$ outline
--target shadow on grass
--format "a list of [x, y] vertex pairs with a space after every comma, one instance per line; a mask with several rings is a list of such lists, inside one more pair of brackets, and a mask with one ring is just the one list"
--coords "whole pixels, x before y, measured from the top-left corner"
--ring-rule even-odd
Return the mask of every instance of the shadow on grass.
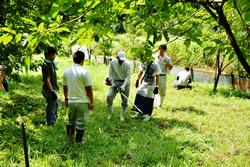
[[2, 108], [3, 112], [2, 114], [2, 118], [15, 118], [20, 115], [21, 116], [23, 116], [31, 113], [36, 111], [41, 108], [41, 104], [43, 103], [43, 98], [34, 96], [34, 94], [24, 94], [16, 92], [12, 92], [11, 95], [10, 99], [2, 104]]
[[140, 119], [133, 119], [129, 117], [129, 113], [127, 113], [125, 122], [120, 122], [119, 114], [121, 109], [119, 105], [113, 107], [113, 118], [107, 121], [107, 106], [103, 99], [95, 101], [95, 108], [94, 113], [90, 116], [88, 125], [86, 129], [85, 136], [86, 143], [81, 146], [74, 144], [67, 145], [70, 149], [65, 152], [66, 138], [65, 121], [66, 113], [66, 109], [61, 109], [63, 110], [55, 126], [49, 127], [41, 125], [39, 121], [44, 120], [43, 114], [37, 110], [41, 108], [45, 109], [45, 102], [37, 86], [39, 76], [34, 81], [30, 80], [30, 85], [26, 84], [20, 84], [17, 92], [13, 91], [8, 103], [3, 106], [4, 113], [1, 114], [7, 124], [0, 125], [1, 142], [6, 141], [0, 147], [6, 154], [7, 158], [18, 164], [24, 161], [22, 152], [21, 131], [21, 126], [7, 121], [12, 121], [18, 114], [30, 120], [27, 126], [27, 138], [29, 149], [29, 157], [31, 162], [40, 161], [40, 165], [45, 164], [48, 166], [155, 166], [163, 164], [167, 166], [187, 166], [191, 159], [192, 166], [197, 166], [203, 163], [202, 158], [191, 155], [185, 155], [182, 151], [188, 148], [195, 152], [200, 152], [199, 143], [187, 140], [181, 140], [177, 138], [179, 136], [169, 135], [165, 132], [172, 128], [189, 129], [196, 132], [196, 127], [188, 122], [171, 119], [164, 119], [156, 118], [148, 122], [144, 122]]
[[182, 121], [175, 119], [167, 119], [157, 118], [152, 119], [154, 120], [156, 124], [159, 129], [164, 129], [162, 130], [167, 129], [178, 128], [182, 128], [189, 129], [193, 131], [197, 131], [197, 127], [189, 122], [187, 121]]
[[202, 110], [196, 109], [195, 107], [191, 106], [183, 106], [181, 107], [174, 107], [170, 109], [170, 111], [175, 112], [180, 111], [184, 112], [188, 112], [192, 113], [192, 112], [198, 115], [206, 115], [206, 113]]

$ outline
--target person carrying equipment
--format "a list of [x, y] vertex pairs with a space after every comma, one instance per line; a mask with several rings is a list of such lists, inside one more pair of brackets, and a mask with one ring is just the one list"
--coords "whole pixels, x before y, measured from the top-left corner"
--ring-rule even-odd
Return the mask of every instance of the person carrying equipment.
[[125, 120], [125, 112], [127, 108], [128, 104], [127, 105], [128, 101], [130, 86], [130, 78], [131, 68], [130, 64], [126, 59], [126, 53], [124, 52], [118, 52], [117, 57], [118, 58], [112, 61], [111, 62], [109, 68], [109, 78], [106, 79], [106, 84], [112, 85], [111, 86], [108, 92], [107, 97], [108, 111], [108, 115], [107, 119], [110, 120], [112, 116], [113, 111], [112, 110], [112, 106], [114, 98], [115, 100], [116, 95], [119, 91], [123, 93], [127, 98], [121, 95], [122, 102], [121, 105], [122, 108], [120, 114], [120, 120], [123, 121]]
[[[159, 81], [160, 69], [159, 65], [151, 60], [140, 64], [139, 68], [139, 72], [137, 78], [136, 85], [137, 91], [135, 99], [134, 106], [136, 106], [144, 113], [142, 114], [147, 116], [143, 120], [145, 121], [150, 121], [153, 110], [153, 106], [155, 94], [158, 94]], [[138, 112], [134, 117], [138, 117], [139, 115], [143, 115], [135, 108], [132, 109]], [[140, 80], [141, 78], [141, 84], [139, 84]]]

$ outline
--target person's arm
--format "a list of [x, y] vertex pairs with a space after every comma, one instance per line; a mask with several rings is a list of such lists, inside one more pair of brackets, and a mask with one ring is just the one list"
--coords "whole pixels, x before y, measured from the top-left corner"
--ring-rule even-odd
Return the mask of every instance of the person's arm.
[[89, 108], [91, 111], [94, 107], [93, 94], [92, 86], [85, 86], [85, 88], [87, 95], [88, 96], [90, 101]]
[[54, 91], [53, 90], [53, 87], [50, 81], [50, 73], [48, 69], [48, 67], [45, 63], [42, 67], [42, 72], [44, 79], [44, 83], [50, 92]]
[[52, 85], [50, 81], [50, 77], [46, 77], [48, 78], [45, 78], [45, 84], [51, 93], [53, 90], [53, 89]]
[[169, 68], [167, 69], [172, 70], [173, 66], [172, 64], [166, 64], [166, 68]]
[[112, 86], [114, 84], [113, 77], [113, 62], [111, 62], [109, 66], [109, 81], [110, 79]]
[[143, 73], [144, 72], [140, 71], [137, 76], [137, 78], [138, 82], [141, 78], [143, 74]]
[[63, 89], [65, 100], [65, 104], [68, 108], [68, 87], [65, 85], [63, 85]]
[[156, 87], [160, 86], [159, 85], [160, 80], [160, 76], [158, 75], [154, 76], [156, 77]]
[[130, 82], [130, 80], [131, 68], [129, 63], [127, 69], [126, 73], [126, 77], [124, 83], [125, 86], [129, 84]]
[[188, 76], [189, 80], [188, 78], [188, 83], [191, 83], [192, 81], [191, 77], [191, 73], [190, 72]]
[[164, 59], [165, 65], [166, 68], [170, 70], [172, 70], [173, 66], [171, 63], [171, 60], [169, 59], [170, 60]]

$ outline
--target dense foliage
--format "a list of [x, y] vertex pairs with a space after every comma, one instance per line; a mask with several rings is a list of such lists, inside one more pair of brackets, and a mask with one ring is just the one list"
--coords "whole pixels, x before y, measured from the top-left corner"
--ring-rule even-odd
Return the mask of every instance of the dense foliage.
[[[249, 30], [250, 12], [249, 1], [245, 0], [223, 0], [219, 1], [201, 0], [170, 0], [172, 1], [162, 0], [152, 1], [146, 0], [142, 1], [128, 0], [117, 1], [115, 0], [97, 0], [93, 1], [77, 0], [39, 0], [37, 1], [30, 0], [26, 1], [3, 1], [0, 6], [3, 13], [0, 25], [0, 30], [1, 60], [5, 61], [8, 66], [13, 66], [18, 70], [21, 66], [26, 65], [26, 69], [30, 68], [32, 54], [44, 51], [46, 45], [51, 45], [63, 50], [77, 43], [83, 45], [90, 45], [94, 41], [103, 43], [104, 49], [104, 54], [110, 55], [109, 46], [114, 39], [115, 35], [127, 32], [133, 35], [138, 36], [145, 34], [141, 43], [129, 51], [134, 53], [135, 58], [150, 57], [157, 41], [165, 40], [169, 44], [176, 40], [183, 40], [187, 48], [195, 42], [204, 49], [204, 54], [196, 56], [213, 55], [218, 48], [222, 51], [229, 61], [237, 57], [240, 63], [247, 73], [250, 73], [249, 59], [249, 41], [250, 35]], [[25, 40], [24, 33], [28, 34], [26, 44], [20, 42]], [[210, 41], [209, 47], [205, 45]]]

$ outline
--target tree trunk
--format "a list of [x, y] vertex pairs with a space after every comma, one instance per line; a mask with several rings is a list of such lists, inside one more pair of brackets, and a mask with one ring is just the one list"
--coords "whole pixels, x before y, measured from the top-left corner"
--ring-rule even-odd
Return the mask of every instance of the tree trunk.
[[215, 76], [214, 85], [213, 92], [216, 92], [217, 90], [217, 88], [220, 76], [223, 70], [222, 71], [223, 63], [224, 59], [221, 60], [222, 62], [220, 63], [220, 49], [217, 49], [216, 60], [216, 65]]
[[231, 44], [234, 49], [235, 53], [237, 56], [241, 64], [248, 74], [250, 75], [250, 66], [247, 62], [246, 59], [243, 54], [237, 42], [235, 37], [227, 20], [225, 16], [222, 8], [224, 7], [222, 6], [217, 6], [215, 10], [216, 10], [217, 14], [217, 15], [215, 14], [209, 6], [209, 3], [211, 2], [205, 2], [201, 3], [204, 7], [210, 14], [219, 24], [223, 26], [226, 32]]
[[233, 47], [236, 54], [239, 60], [243, 67], [250, 76], [250, 66], [247, 62], [246, 59], [243, 54], [235, 38], [234, 34], [233, 34], [230, 26], [223, 12], [223, 10], [217, 10], [218, 16], [219, 14], [219, 19], [221, 24], [225, 29], [227, 33], [228, 37], [230, 40], [232, 47]]
[[104, 64], [107, 65], [108, 64], [107, 61], [107, 56], [105, 54], [104, 59]]
[[89, 63], [91, 63], [91, 47], [89, 45], [87, 48], [89, 59]]
[[231, 73], [230, 77], [231, 75], [231, 80], [232, 88], [235, 89], [235, 77], [232, 71]]
[[218, 91], [217, 90], [217, 88], [219, 80], [221, 73], [219, 70], [215, 78], [213, 91], [214, 92]]

